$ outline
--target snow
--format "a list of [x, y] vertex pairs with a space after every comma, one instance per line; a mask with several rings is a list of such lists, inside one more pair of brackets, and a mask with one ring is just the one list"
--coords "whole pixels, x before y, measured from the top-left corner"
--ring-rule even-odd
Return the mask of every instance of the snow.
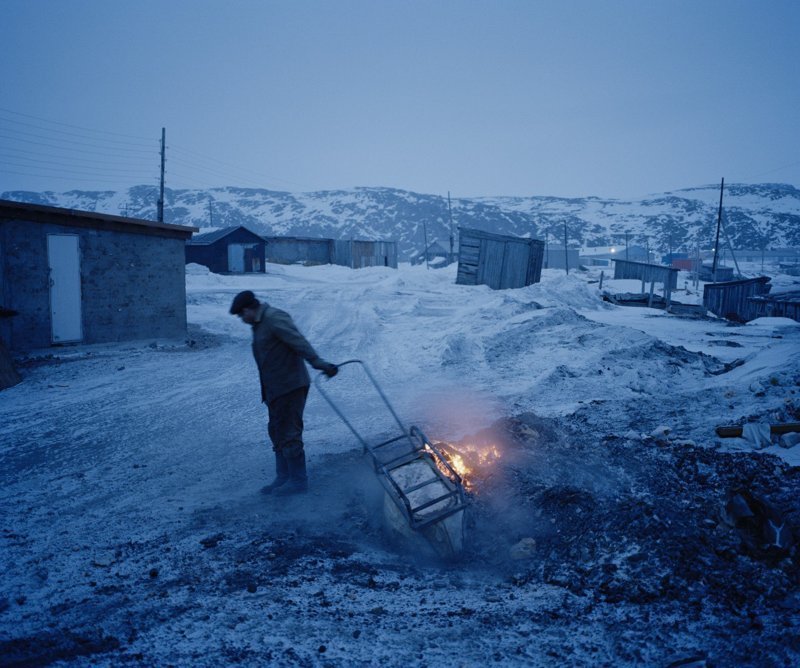
[[[363, 359], [405, 423], [419, 425], [432, 440], [458, 441], [488, 429], [499, 419], [529, 413], [555, 424], [581, 425], [586, 442], [620, 438], [632, 447], [653, 448], [654, 429], [673, 445], [692, 442], [711, 451], [726, 449], [713, 430], [719, 424], [789, 420], [797, 413], [800, 365], [800, 326], [792, 320], [764, 318], [742, 326], [720, 320], [676, 317], [654, 309], [616, 307], [602, 301], [592, 273], [545, 270], [540, 283], [514, 291], [455, 285], [455, 269], [310, 267], [268, 265], [265, 275], [219, 276], [196, 264], [186, 271], [189, 342], [146, 341], [40, 350], [19, 361], [24, 382], [0, 393], [0, 448], [3, 584], [0, 593], [0, 648], [80, 665], [133, 664], [215, 665], [239, 662], [255, 665], [483, 665], [496, 660], [515, 665], [663, 664], [714, 645], [715, 627], [688, 621], [680, 634], [618, 629], [631, 609], [605, 603], [594, 606], [559, 584], [527, 583], [488, 563], [445, 565], [420, 561], [380, 539], [380, 519], [368, 513], [380, 489], [364, 463], [357, 440], [312, 387], [306, 413], [306, 443], [312, 492], [305, 498], [278, 502], [257, 494], [272, 470], [248, 327], [227, 313], [233, 295], [245, 288], [290, 313], [317, 351], [330, 362]], [[324, 387], [363, 434], [375, 439], [397, 428], [365, 378], [347, 367]], [[560, 459], [531, 459], [551, 476], [612, 497], [628, 485], [629, 471], [602, 472], [602, 452], [587, 460], [564, 452]], [[772, 446], [746, 455], [800, 466], [799, 450]], [[629, 545], [614, 556], [615, 564], [639, 551]], [[507, 542], [537, 545], [532, 538], [518, 534]]]

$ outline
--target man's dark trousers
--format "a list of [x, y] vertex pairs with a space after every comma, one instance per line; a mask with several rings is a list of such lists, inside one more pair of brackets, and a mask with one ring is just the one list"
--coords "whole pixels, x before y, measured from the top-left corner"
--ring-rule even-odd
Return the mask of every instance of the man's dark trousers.
[[268, 431], [276, 456], [276, 461], [281, 459], [285, 462], [291, 482], [304, 487], [306, 483], [305, 457], [302, 436], [304, 424], [303, 419], [304, 408], [309, 390], [309, 386], [304, 386], [277, 397], [267, 404], [269, 417]]

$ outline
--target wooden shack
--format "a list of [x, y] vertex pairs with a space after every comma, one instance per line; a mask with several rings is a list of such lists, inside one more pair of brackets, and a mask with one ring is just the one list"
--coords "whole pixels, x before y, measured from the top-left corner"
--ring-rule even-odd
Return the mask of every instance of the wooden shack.
[[331, 263], [356, 269], [368, 267], [384, 267], [397, 268], [398, 257], [397, 242], [393, 241], [353, 240], [334, 240]]
[[214, 273], [263, 273], [265, 269], [265, 243], [261, 237], [244, 226], [237, 226], [220, 229], [211, 232], [194, 236], [186, 242], [185, 255], [186, 263], [197, 263], [205, 266]]
[[677, 288], [677, 280], [679, 269], [663, 265], [618, 259], [614, 259], [614, 279], [632, 279], [641, 280], [643, 285], [649, 285], [650, 283], [663, 284], [665, 288], [665, 292], [669, 292]]
[[334, 242], [332, 239], [322, 238], [292, 237], [293, 236], [278, 237], [264, 236], [266, 246], [265, 255], [267, 262], [282, 264], [294, 264], [317, 265], [331, 263]]
[[760, 295], [748, 298], [746, 306], [745, 317], [747, 321], [762, 317], [785, 317], [800, 322], [800, 291], [793, 291], [775, 294]]
[[263, 237], [266, 244], [266, 261], [283, 264], [302, 264], [306, 265], [335, 264], [352, 268], [379, 266], [397, 268], [397, 243], [393, 241], [339, 240], [324, 238], [290, 237], [269, 237]]
[[770, 279], [767, 275], [754, 278], [723, 282], [711, 283], [704, 285], [703, 304], [706, 309], [721, 317], [738, 322], [745, 322], [752, 318], [749, 302], [750, 298], [768, 294], [770, 289]]
[[484, 284], [494, 289], [520, 288], [538, 282], [541, 278], [541, 274], [543, 262], [544, 242], [540, 240], [501, 235], [473, 229], [459, 228], [459, 245], [458, 266], [456, 283], [466, 285]]

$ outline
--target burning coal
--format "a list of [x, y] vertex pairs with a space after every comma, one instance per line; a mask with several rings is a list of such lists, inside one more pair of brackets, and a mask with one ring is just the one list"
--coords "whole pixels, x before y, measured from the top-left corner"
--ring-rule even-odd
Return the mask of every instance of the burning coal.
[[501, 458], [501, 451], [495, 444], [481, 444], [465, 443], [455, 444], [447, 442], [437, 441], [433, 445], [443, 456], [451, 470], [446, 466], [437, 462], [439, 469], [452, 480], [461, 482], [466, 490], [472, 493], [476, 492], [480, 482], [488, 478], [494, 471], [498, 462]]

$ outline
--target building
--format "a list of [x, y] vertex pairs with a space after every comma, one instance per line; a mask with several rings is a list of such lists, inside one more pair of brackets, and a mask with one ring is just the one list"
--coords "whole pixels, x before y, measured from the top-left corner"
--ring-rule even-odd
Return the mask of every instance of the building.
[[0, 338], [10, 351], [24, 351], [61, 344], [113, 342], [157, 338], [183, 338], [186, 334], [186, 303], [184, 247], [195, 228], [90, 212], [0, 200], [0, 311], [8, 317], [0, 317]]
[[544, 268], [555, 269], [577, 269], [581, 263], [580, 252], [578, 248], [567, 248], [566, 254], [563, 246], [548, 244], [544, 250]]
[[543, 260], [544, 242], [540, 240], [507, 236], [470, 229], [460, 228], [459, 243], [459, 259], [456, 283], [467, 285], [485, 284], [494, 289], [519, 288], [538, 282], [541, 278]]
[[721, 317], [738, 322], [745, 322], [756, 317], [754, 313], [758, 306], [752, 299], [769, 294], [770, 288], [770, 277], [762, 276], [755, 278], [705, 284], [703, 295], [703, 304], [706, 309]]
[[215, 273], [263, 273], [265, 269], [265, 239], [243, 226], [234, 226], [195, 236], [185, 244], [185, 262], [202, 264]]
[[417, 265], [427, 263], [439, 267], [445, 266], [451, 263], [451, 253], [435, 240], [426, 247], [428, 248], [420, 252], [416, 252], [412, 255], [411, 264]]
[[643, 285], [643, 293], [649, 284], [653, 283], [660, 284], [664, 286], [665, 293], [677, 288], [677, 283], [678, 269], [662, 265], [616, 259], [614, 261], [614, 279], [632, 279], [641, 280]]
[[397, 242], [391, 241], [341, 240], [317, 238], [289, 237], [264, 237], [267, 261], [282, 264], [303, 264], [307, 265], [334, 264], [354, 268], [378, 266], [397, 268]]

